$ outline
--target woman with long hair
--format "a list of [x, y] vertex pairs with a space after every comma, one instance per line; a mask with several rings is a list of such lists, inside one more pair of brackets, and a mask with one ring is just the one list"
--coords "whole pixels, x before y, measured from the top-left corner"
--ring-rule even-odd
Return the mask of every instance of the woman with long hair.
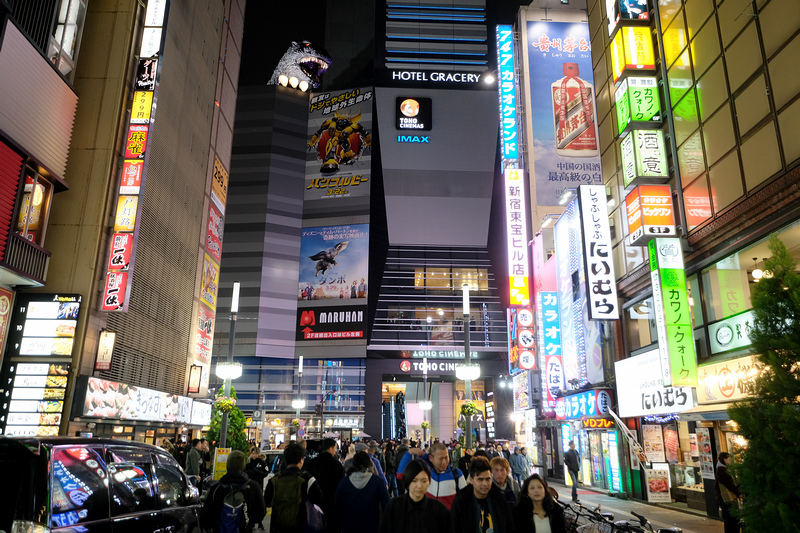
[[422, 460], [412, 460], [403, 471], [402, 481], [407, 491], [404, 495], [393, 498], [387, 507], [381, 519], [379, 533], [452, 533], [452, 523], [449, 511], [442, 503], [427, 496], [427, 491], [431, 481], [431, 472], [426, 462]]
[[565, 533], [566, 527], [562, 508], [554, 499], [545, 480], [537, 474], [533, 474], [524, 481], [516, 504], [512, 512], [516, 533]]

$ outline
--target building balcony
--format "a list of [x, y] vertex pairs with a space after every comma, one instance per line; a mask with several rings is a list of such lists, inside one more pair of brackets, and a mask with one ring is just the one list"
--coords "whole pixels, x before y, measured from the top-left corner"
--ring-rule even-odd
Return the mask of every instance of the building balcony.
[[0, 284], [8, 286], [25, 287], [40, 287], [45, 285], [51, 253], [34, 243], [27, 240], [15, 233], [10, 233], [7, 248], [0, 263]]

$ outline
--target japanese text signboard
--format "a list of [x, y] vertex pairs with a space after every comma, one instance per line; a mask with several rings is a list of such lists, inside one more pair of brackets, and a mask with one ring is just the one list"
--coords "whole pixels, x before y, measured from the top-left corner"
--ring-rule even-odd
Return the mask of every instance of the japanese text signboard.
[[648, 241], [656, 237], [671, 237], [676, 235], [670, 185], [642, 185], [634, 188], [625, 198], [628, 229], [629, 245], [636, 246], [646, 246]]
[[561, 408], [557, 409], [557, 418], [561, 420], [567, 420], [580, 419], [583, 417], [599, 417], [606, 416], [611, 408], [612, 402], [609, 392], [605, 390], [591, 390], [557, 399], [557, 403], [564, 402], [563, 416], [561, 413]]
[[623, 133], [629, 126], [633, 128], [661, 124], [661, 109], [656, 77], [628, 77], [622, 81], [615, 93], [618, 133]]
[[582, 185], [578, 188], [579, 193], [586, 275], [589, 318], [593, 320], [615, 320], [619, 318], [615, 275], [612, 256], [612, 251], [605, 187], [601, 185]]
[[519, 157], [517, 121], [517, 105], [515, 67], [513, 29], [511, 25], [497, 25], [496, 34], [498, 57], [498, 71], [499, 77], [498, 82], [500, 114], [501, 144], [502, 156], [503, 160], [516, 161]]
[[662, 382], [664, 386], [697, 386], [697, 366], [683, 260], [683, 255], [680, 240], [676, 238], [657, 238], [649, 242], [649, 250], [651, 277], [661, 360]]
[[523, 370], [533, 370], [536, 366], [536, 358], [534, 354], [534, 350], [536, 339], [534, 332], [534, 316], [532, 310], [528, 308], [519, 309], [511, 308], [507, 310], [507, 322], [509, 326], [508, 338], [509, 360], [509, 373], [513, 374]]
[[562, 358], [561, 329], [559, 316], [558, 292], [541, 291], [540, 295], [539, 314], [539, 334], [541, 359], [545, 362], [541, 371], [543, 384], [546, 391], [546, 401], [548, 409], [555, 409], [557, 393], [564, 389]]
[[651, 29], [646, 26], [634, 26], [621, 27], [614, 37], [611, 44], [612, 76], [615, 84], [626, 70], [632, 71], [655, 70], [655, 57], [653, 49], [653, 42]]
[[123, 163], [120, 171], [114, 227], [114, 233], [110, 241], [105, 281], [100, 307], [104, 311], [126, 311], [136, 252], [136, 241], [142, 202], [138, 198], [143, 195], [147, 172], [148, 150], [155, 122], [157, 94], [160, 76], [158, 56], [162, 53], [162, 39], [166, 13], [166, 2], [162, 0], [149, 0], [141, 36], [141, 45], [134, 83], [135, 87], [123, 145]]
[[698, 368], [698, 380], [697, 395], [699, 404], [710, 404], [736, 401], [744, 399], [754, 394], [755, 380], [759, 377], [765, 366], [756, 356], [746, 356], [740, 358], [713, 364], [703, 365]]
[[530, 306], [527, 227], [526, 214], [527, 210], [525, 196], [524, 172], [520, 169], [508, 168], [504, 170], [505, 180], [506, 224], [508, 262], [509, 270], [510, 306]]
[[659, 349], [651, 351], [615, 362], [615, 371], [617, 379], [617, 388], [618, 414], [622, 418], [669, 414], [683, 412], [695, 406], [691, 387], [681, 387], [663, 386], [661, 378]]
[[632, 184], [664, 183], [669, 177], [663, 131], [659, 130], [634, 130], [621, 141], [624, 186], [627, 188]]

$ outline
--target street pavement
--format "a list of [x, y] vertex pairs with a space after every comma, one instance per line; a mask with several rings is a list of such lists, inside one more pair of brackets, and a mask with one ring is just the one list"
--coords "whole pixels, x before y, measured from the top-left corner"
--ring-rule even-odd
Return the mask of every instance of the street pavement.
[[[578, 494], [579, 501], [583, 506], [593, 509], [600, 504], [602, 512], [612, 512], [615, 520], [636, 519], [630, 514], [631, 510], [642, 515], [651, 523], [654, 529], [672, 527], [680, 527], [684, 533], [723, 533], [724, 529], [722, 522], [699, 513], [675, 510], [656, 505], [630, 500], [625, 500], [610, 496], [605, 493], [589, 490], [585, 487], [579, 487]], [[561, 501], [569, 503], [571, 495], [571, 487], [555, 482], [548, 481], [549, 485], [557, 490]]]

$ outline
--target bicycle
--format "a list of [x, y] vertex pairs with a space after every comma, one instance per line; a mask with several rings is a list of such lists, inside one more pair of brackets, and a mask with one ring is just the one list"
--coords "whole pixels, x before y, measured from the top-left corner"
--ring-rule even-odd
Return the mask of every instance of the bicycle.
[[614, 522], [614, 532], [637, 533], [682, 533], [682, 529], [678, 527], [658, 528], [654, 529], [653, 527], [645, 517], [635, 512], [631, 511], [631, 514], [638, 520], [622, 520]]

